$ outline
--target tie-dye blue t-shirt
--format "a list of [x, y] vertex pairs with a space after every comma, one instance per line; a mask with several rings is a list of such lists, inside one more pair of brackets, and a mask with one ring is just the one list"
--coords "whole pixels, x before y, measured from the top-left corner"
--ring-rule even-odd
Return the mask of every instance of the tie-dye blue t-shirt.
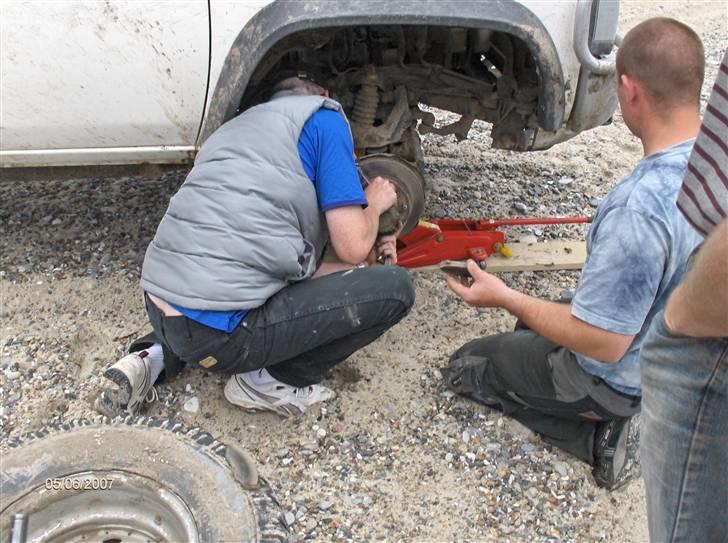
[[663, 308], [671, 292], [683, 276], [687, 259], [701, 239], [684, 218], [675, 204], [694, 139], [690, 140], [646, 157], [607, 195], [599, 206], [587, 238], [587, 257], [572, 304], [572, 315], [598, 328], [616, 333], [636, 336], [623, 358], [616, 364], [598, 361], [577, 352], [577, 359], [584, 370], [602, 378], [615, 389], [631, 395], [641, 395], [639, 362], [639, 349], [653, 317]]

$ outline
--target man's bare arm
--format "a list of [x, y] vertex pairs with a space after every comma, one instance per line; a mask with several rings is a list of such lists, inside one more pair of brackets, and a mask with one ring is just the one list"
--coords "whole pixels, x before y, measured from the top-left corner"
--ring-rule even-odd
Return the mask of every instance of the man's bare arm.
[[681, 335], [696, 337], [728, 337], [728, 218], [725, 218], [713, 231], [699, 250], [692, 268], [671, 295], [665, 308], [665, 323], [670, 330]]
[[611, 332], [591, 325], [571, 315], [571, 305], [551, 302], [532, 297], [511, 289], [496, 277], [483, 271], [473, 262], [469, 260], [468, 269], [475, 282], [470, 286], [465, 286], [456, 279], [448, 277], [448, 283], [451, 289], [469, 304], [482, 307], [502, 307], [519, 318], [534, 331], [552, 342], [600, 361], [615, 363], [622, 358], [634, 339], [634, 335], [624, 335]]
[[342, 262], [354, 265], [363, 262], [371, 251], [377, 238], [379, 225], [379, 216], [396, 203], [396, 191], [391, 182], [381, 177], [376, 177], [365, 190], [368, 206], [363, 209], [359, 206], [347, 206], [333, 209], [326, 212], [326, 219], [330, 235], [331, 242], [338, 257]]
[[364, 261], [374, 245], [378, 231], [379, 219], [379, 212], [371, 206], [364, 209], [358, 206], [347, 206], [327, 211], [326, 216], [331, 242], [338, 258], [345, 263], [355, 265]]

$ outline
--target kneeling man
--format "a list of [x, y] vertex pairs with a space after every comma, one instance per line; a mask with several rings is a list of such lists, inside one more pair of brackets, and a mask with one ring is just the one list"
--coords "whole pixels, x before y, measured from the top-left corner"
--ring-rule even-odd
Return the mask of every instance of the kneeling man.
[[701, 39], [688, 27], [672, 19], [656, 18], [639, 24], [627, 34], [617, 56], [616, 83], [621, 112], [628, 128], [643, 143], [644, 159], [601, 202], [587, 238], [588, 256], [572, 303], [562, 304], [537, 299], [513, 290], [472, 262], [468, 266], [474, 281], [469, 287], [449, 277], [449, 287], [472, 306], [505, 308], [519, 318], [522, 324], [516, 331], [473, 340], [452, 355], [447, 378], [450, 389], [497, 408], [539, 433], [544, 439], [594, 466], [593, 473], [597, 484], [610, 490], [620, 485], [630, 418], [640, 410], [639, 348], [654, 316], [662, 310], [667, 299], [684, 274], [684, 262], [700, 240], [674, 204], [700, 124], [699, 100], [705, 67]]

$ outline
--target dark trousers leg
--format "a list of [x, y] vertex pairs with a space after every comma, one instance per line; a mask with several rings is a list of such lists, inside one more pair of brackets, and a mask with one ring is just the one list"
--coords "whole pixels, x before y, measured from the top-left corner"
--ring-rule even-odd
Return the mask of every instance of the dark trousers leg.
[[184, 362], [178, 357], [175, 354], [160, 336], [154, 330], [144, 336], [133, 341], [127, 351], [131, 353], [140, 351], [148, 348], [157, 343], [161, 344], [163, 351], [164, 369], [160, 374], [156, 382], [158, 384], [166, 382], [173, 378], [180, 373], [184, 366]]
[[591, 464], [594, 462], [593, 451], [597, 425], [602, 421], [629, 416], [636, 412], [635, 399], [612, 390], [598, 378], [582, 370], [572, 353], [551, 343], [531, 330], [518, 330], [512, 333], [495, 335], [471, 341], [460, 349], [451, 358], [447, 374], [448, 388], [502, 411], [537, 432], [548, 442]]
[[250, 327], [254, 333], [264, 337], [260, 351], [249, 355], [256, 365], [262, 363], [275, 378], [294, 386], [307, 386], [321, 381], [332, 368], [358, 350], [372, 342], [407, 315], [414, 302], [414, 290], [408, 273], [403, 269], [391, 266], [374, 266], [330, 275], [287, 288], [274, 296], [252, 316]]
[[231, 374], [266, 368], [277, 379], [292, 386], [301, 387], [317, 383], [324, 379], [329, 370], [355, 352], [373, 341], [403, 318], [414, 304], [414, 290], [408, 271], [392, 266], [373, 266], [329, 275], [295, 284], [285, 288], [273, 296], [262, 306], [249, 312], [242, 323], [230, 334], [204, 326], [183, 316], [166, 317], [152, 304], [148, 304], [149, 317], [156, 334], [177, 359], [199, 365], [208, 371]]

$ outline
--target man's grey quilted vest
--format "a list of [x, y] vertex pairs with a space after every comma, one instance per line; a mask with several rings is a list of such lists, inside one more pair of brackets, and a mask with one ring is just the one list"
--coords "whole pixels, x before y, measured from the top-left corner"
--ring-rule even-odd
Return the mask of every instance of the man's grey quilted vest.
[[235, 310], [256, 308], [288, 284], [308, 278], [314, 273], [328, 237], [324, 216], [319, 209], [314, 185], [303, 169], [297, 147], [299, 136], [306, 121], [322, 107], [341, 111], [341, 106], [335, 101], [319, 96], [304, 96], [279, 93], [270, 101], [252, 108], [223, 125], [204, 143], [186, 180], [173, 198], [146, 253], [142, 271], [141, 285], [144, 290], [174, 304], [192, 309], [209, 310]]

